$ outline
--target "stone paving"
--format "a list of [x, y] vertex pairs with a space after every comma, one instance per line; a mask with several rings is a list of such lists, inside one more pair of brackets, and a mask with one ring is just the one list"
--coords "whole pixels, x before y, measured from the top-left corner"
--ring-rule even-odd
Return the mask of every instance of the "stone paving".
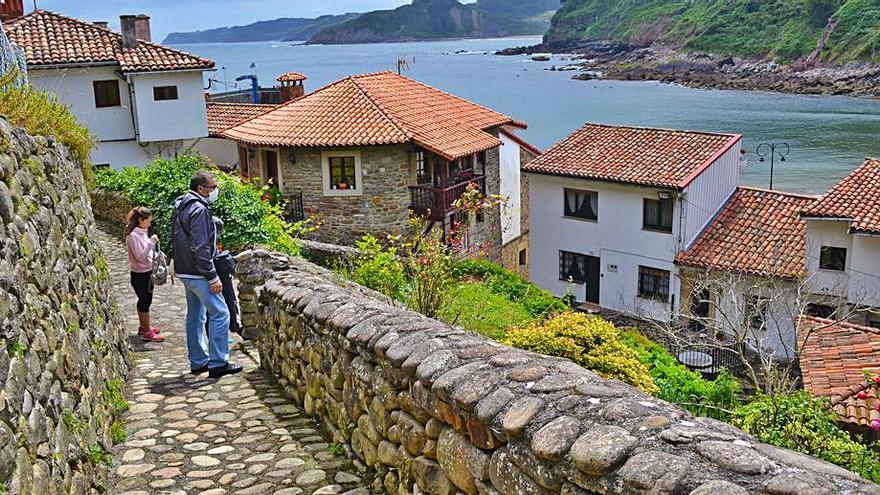
[[189, 374], [184, 327], [186, 308], [182, 283], [156, 287], [151, 315], [167, 340], [163, 343], [142, 343], [138, 337], [134, 293], [130, 286], [125, 247], [118, 237], [103, 229], [100, 236], [121, 311], [125, 317], [133, 352], [134, 367], [128, 378], [127, 397], [131, 406], [126, 415], [128, 441], [114, 449], [114, 466], [109, 485], [111, 494], [201, 493], [207, 495], [231, 494], [318, 495], [332, 494], [369, 495], [368, 480], [363, 480], [349, 460], [322, 436], [319, 425], [309, 418], [295, 405], [284, 399], [259, 368], [259, 356], [237, 340], [229, 360], [245, 366], [242, 373], [217, 379]]

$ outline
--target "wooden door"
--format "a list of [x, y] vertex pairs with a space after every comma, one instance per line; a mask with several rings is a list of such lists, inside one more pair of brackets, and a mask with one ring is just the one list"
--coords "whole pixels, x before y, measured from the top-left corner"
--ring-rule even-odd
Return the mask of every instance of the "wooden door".
[[599, 304], [600, 300], [600, 257], [586, 256], [585, 297], [585, 301], [596, 304]]

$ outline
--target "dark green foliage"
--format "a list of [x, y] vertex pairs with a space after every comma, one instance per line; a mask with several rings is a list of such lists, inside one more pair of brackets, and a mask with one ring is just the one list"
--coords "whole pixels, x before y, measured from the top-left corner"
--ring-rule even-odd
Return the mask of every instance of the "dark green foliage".
[[689, 371], [682, 365], [666, 349], [642, 335], [634, 332], [622, 332], [622, 339], [627, 346], [636, 351], [641, 362], [649, 367], [651, 375], [660, 391], [655, 396], [667, 401], [678, 404], [695, 414], [728, 421], [731, 413], [740, 404], [739, 395], [741, 391], [740, 385], [728, 371], [723, 370], [714, 381], [705, 380], [698, 372]]
[[104, 396], [109, 406], [117, 412], [125, 412], [131, 407], [123, 395], [124, 382], [118, 379], [114, 379], [106, 382]]
[[478, 0], [476, 5], [479, 10], [501, 16], [517, 18], [524, 18], [536, 16], [551, 11], [559, 9], [562, 3], [561, 0]]
[[840, 428], [837, 423], [837, 418], [831, 410], [829, 400], [825, 398], [817, 398], [803, 391], [791, 394], [771, 396], [762, 395], [751, 403], [737, 409], [731, 421], [734, 425], [753, 435], [762, 442], [797, 451], [834, 463], [852, 471], [871, 481], [880, 482], [880, 445], [876, 442], [867, 445], [854, 441], [849, 434]]
[[510, 329], [527, 326], [535, 322], [535, 318], [526, 310], [522, 304], [512, 301], [504, 295], [493, 292], [489, 287], [482, 283], [461, 283], [453, 292], [447, 304], [440, 313], [440, 318], [445, 321], [459, 326], [495, 340], [503, 340]]
[[783, 61], [791, 61], [808, 55], [815, 49], [828, 19], [833, 17], [839, 21], [827, 45], [826, 59], [841, 63], [852, 60], [880, 61], [880, 0], [651, 0], [639, 2], [610, 2], [606, 0], [568, 0], [557, 13], [545, 37], [549, 43], [591, 39], [604, 39], [643, 45], [658, 41], [691, 49], [738, 56], [765, 56]]
[[403, 262], [397, 256], [397, 250], [393, 248], [383, 248], [375, 237], [368, 235], [357, 241], [356, 246], [363, 255], [353, 261], [350, 269], [346, 274], [350, 279], [359, 284], [379, 292], [399, 301], [404, 301], [407, 289], [407, 280], [405, 275]]
[[469, 276], [479, 278], [494, 293], [505, 296], [512, 301], [522, 305], [534, 318], [543, 320], [555, 313], [562, 312], [569, 309], [567, 305], [547, 291], [542, 289], [499, 265], [486, 260], [465, 260], [456, 264], [453, 269], [453, 274], [460, 278]]
[[[224, 221], [224, 231], [219, 240], [224, 248], [234, 252], [256, 245], [263, 245], [275, 250], [294, 255], [300, 253], [294, 235], [300, 231], [299, 225], [290, 225], [282, 219], [280, 206], [273, 206], [262, 200], [262, 189], [217, 170], [211, 170], [219, 184], [219, 198], [211, 207], [211, 213]], [[209, 168], [200, 156], [184, 155], [171, 160], [158, 159], [143, 168], [127, 167], [120, 172], [110, 169], [99, 170], [95, 177], [95, 184], [101, 189], [120, 192], [132, 203], [148, 207], [154, 215], [151, 229], [159, 236], [161, 248], [170, 254], [171, 244], [171, 220], [175, 199], [189, 190], [189, 182], [193, 173]]]
[[85, 428], [85, 423], [67, 407], [62, 410], [62, 423], [67, 431], [72, 434], [77, 435], [83, 432]]
[[114, 421], [110, 426], [110, 438], [114, 445], [123, 443], [128, 439], [128, 434], [124, 422], [120, 421]]
[[108, 467], [111, 467], [113, 463], [112, 455], [105, 451], [103, 447], [97, 443], [89, 445], [86, 455], [90, 463], [95, 466], [104, 465]]
[[456, 0], [414, 0], [411, 5], [404, 5], [393, 10], [381, 10], [363, 14], [355, 18], [317, 33], [308, 41], [312, 43], [352, 43], [453, 38], [458, 37], [464, 38], [498, 36], [518, 34], [541, 34], [545, 28], [539, 23], [482, 12], [474, 5], [460, 3]]

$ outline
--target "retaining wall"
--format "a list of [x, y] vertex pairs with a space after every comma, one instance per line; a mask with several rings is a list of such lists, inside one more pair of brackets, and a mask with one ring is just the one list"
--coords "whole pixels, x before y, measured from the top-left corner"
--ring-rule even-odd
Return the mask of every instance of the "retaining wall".
[[333, 437], [359, 464], [377, 474], [376, 486], [391, 494], [547, 495], [552, 494], [668, 494], [721, 495], [751, 493], [784, 494], [880, 494], [880, 488], [837, 466], [804, 455], [764, 445], [728, 424], [697, 417], [620, 382], [605, 380], [571, 362], [514, 349], [380, 301], [366, 291], [309, 262], [253, 250], [239, 256], [239, 273], [244, 325], [255, 336], [263, 368], [278, 379], [286, 396], [320, 419]]
[[106, 263], [95, 239], [95, 226], [80, 164], [73, 159], [66, 148], [50, 139], [31, 136], [0, 118], [0, 387], [0, 493], [44, 494], [89, 493], [104, 483], [108, 468], [104, 454], [112, 446], [109, 431], [116, 414], [105, 388], [110, 380], [123, 379], [128, 369], [128, 342], [112, 296]]

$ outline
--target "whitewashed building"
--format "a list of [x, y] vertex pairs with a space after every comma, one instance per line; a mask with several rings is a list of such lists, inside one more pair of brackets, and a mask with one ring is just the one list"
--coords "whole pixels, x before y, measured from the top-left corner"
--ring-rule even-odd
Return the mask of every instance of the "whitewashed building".
[[143, 165], [157, 156], [172, 157], [187, 150], [197, 139], [208, 137], [203, 72], [215, 67], [212, 61], [150, 42], [149, 16], [120, 16], [122, 34], [108, 30], [106, 22], [89, 23], [44, 10], [36, 10], [30, 14], [8, 21], [5, 30], [10, 40], [24, 50], [30, 82], [36, 88], [48, 91], [70, 106], [77, 118], [97, 136], [98, 142], [91, 156], [94, 165], [118, 168], [129, 165]]
[[849, 312], [856, 306], [860, 309], [855, 316], [854, 323], [880, 328], [880, 159], [867, 159], [864, 164], [835, 186], [804, 212], [802, 217], [807, 224], [806, 255], [806, 266], [814, 293], [826, 299], [814, 305], [811, 312], [814, 316], [829, 317], [842, 311]]
[[588, 124], [522, 168], [529, 184], [530, 249], [530, 279], [559, 297], [569, 294], [579, 301], [648, 318], [667, 320], [678, 313], [681, 281], [675, 262], [676, 256], [690, 246], [736, 189], [741, 151], [741, 135]]

